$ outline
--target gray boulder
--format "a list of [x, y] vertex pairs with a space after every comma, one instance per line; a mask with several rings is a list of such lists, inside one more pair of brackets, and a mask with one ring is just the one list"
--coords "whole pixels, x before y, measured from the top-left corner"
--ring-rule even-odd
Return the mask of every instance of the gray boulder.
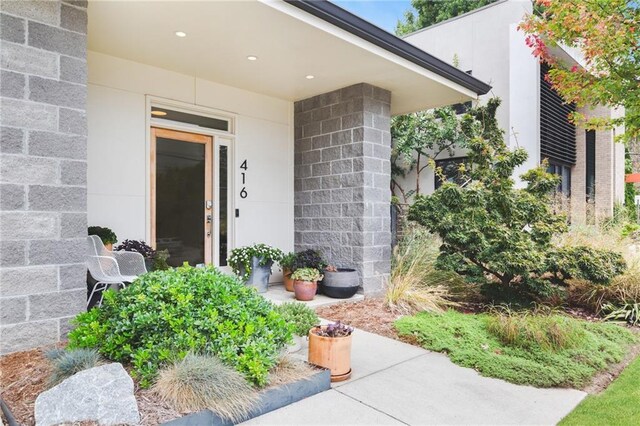
[[83, 421], [95, 421], [102, 425], [131, 424], [139, 424], [140, 418], [136, 400], [133, 393], [134, 387], [132, 380], [120, 363], [111, 363], [79, 372], [38, 396], [35, 403], [35, 418], [37, 426], [45, 426]]

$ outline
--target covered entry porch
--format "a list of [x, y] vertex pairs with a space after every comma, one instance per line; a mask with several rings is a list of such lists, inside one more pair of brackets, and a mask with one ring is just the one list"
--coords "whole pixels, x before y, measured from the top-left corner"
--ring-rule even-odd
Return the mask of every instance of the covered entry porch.
[[[226, 269], [226, 258], [231, 248], [263, 242], [287, 251], [311, 248], [320, 250], [337, 267], [354, 267], [359, 271], [365, 293], [379, 292], [390, 269], [390, 115], [455, 103], [473, 98], [488, 86], [328, 2], [176, 2], [94, 2], [88, 7], [88, 225], [109, 226], [123, 239], [145, 240], [158, 249], [169, 249], [171, 265], [211, 263]], [[271, 279], [277, 283], [282, 277], [276, 273]]]

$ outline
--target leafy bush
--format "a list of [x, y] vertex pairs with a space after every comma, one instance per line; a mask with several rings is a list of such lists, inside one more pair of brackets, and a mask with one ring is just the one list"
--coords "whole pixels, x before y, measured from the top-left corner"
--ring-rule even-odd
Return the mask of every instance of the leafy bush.
[[625, 303], [621, 306], [617, 306], [610, 303], [605, 304], [603, 307], [603, 311], [608, 314], [604, 318], [608, 320], [623, 321], [631, 325], [640, 325], [640, 302], [638, 303]]
[[282, 258], [279, 262], [280, 266], [284, 269], [288, 269], [293, 272], [292, 268], [294, 263], [296, 259], [296, 253], [294, 252], [290, 252], [285, 254], [284, 254]]
[[256, 391], [245, 379], [241, 374], [224, 364], [218, 359], [212, 356], [188, 354], [180, 361], [176, 362], [160, 371], [156, 382], [153, 387], [153, 391], [163, 400], [167, 402], [175, 409], [181, 412], [191, 412], [206, 409], [211, 409], [222, 417], [232, 422], [239, 422], [246, 416], [259, 400]]
[[296, 253], [295, 259], [291, 265], [291, 270], [294, 271], [298, 269], [307, 268], [313, 268], [322, 271], [327, 264], [325, 260], [320, 252], [312, 249], [309, 249], [304, 251]]
[[103, 244], [107, 245], [109, 244], [113, 244], [117, 242], [117, 235], [110, 228], [97, 226], [88, 226], [88, 235], [97, 235], [102, 240]]
[[460, 291], [464, 283], [462, 278], [456, 272], [437, 270], [434, 265], [438, 255], [439, 241], [423, 229], [414, 226], [394, 249], [392, 259], [392, 270], [384, 301], [391, 309], [396, 310], [404, 314], [413, 314], [421, 311], [442, 312], [446, 307], [457, 305], [452, 300], [451, 291]]
[[[474, 108], [460, 119], [465, 134], [464, 147], [468, 149], [469, 166], [461, 169], [464, 183], [446, 182], [430, 196], [417, 196], [409, 211], [409, 219], [416, 221], [441, 238], [440, 254], [436, 265], [440, 269], [458, 272], [469, 281], [487, 286], [514, 289], [530, 298], [543, 297], [552, 294], [553, 284], [565, 284], [562, 275], [550, 273], [560, 259], [565, 259], [552, 243], [552, 238], [567, 231], [566, 217], [551, 210], [551, 195], [558, 185], [560, 178], [545, 171], [545, 164], [530, 170], [521, 176], [527, 187], [518, 190], [512, 177], [515, 170], [526, 162], [528, 154], [524, 148], [509, 149], [504, 140], [504, 133], [499, 127], [495, 116], [500, 100], [493, 98], [485, 106]], [[623, 268], [613, 254], [600, 250], [591, 252], [593, 259], [582, 257], [579, 262], [563, 265], [570, 267], [572, 276], [593, 277], [606, 281]], [[584, 248], [568, 248], [563, 250], [584, 253]], [[603, 271], [599, 265], [614, 266]]]
[[101, 363], [101, 359], [99, 353], [94, 349], [84, 349], [65, 350], [58, 350], [50, 351], [45, 354], [50, 361], [52, 366], [52, 371], [48, 381], [49, 386], [55, 386], [64, 380], [81, 371], [95, 367]]
[[[228, 257], [228, 263], [231, 267], [234, 273], [239, 276], [243, 274], [242, 278], [248, 278], [251, 273], [252, 268], [251, 264], [253, 256], [260, 260], [259, 263], [262, 266], [266, 265], [270, 262], [279, 262], [284, 256], [283, 252], [279, 249], [263, 244], [255, 244], [255, 245], [236, 248], [231, 251]], [[245, 270], [240, 270], [242, 266]]]
[[160, 250], [155, 253], [153, 260], [152, 267], [154, 271], [160, 271], [170, 269], [170, 267], [167, 261], [170, 257], [168, 249], [163, 249], [165, 250]]
[[621, 254], [611, 251], [581, 246], [578, 247], [564, 247], [550, 251], [547, 255], [547, 264], [544, 269], [554, 274], [557, 282], [563, 283], [568, 279], [576, 278], [580, 279], [584, 279], [595, 284], [609, 284], [613, 278], [623, 273], [627, 268], [626, 262]]
[[156, 252], [153, 248], [147, 245], [144, 241], [132, 240], [127, 239], [113, 250], [117, 251], [127, 251], [140, 253], [145, 259], [151, 259], [155, 256]]
[[[517, 344], [508, 344], [489, 330], [489, 323], [492, 319], [490, 314], [465, 314], [450, 310], [442, 314], [421, 313], [414, 316], [405, 316], [395, 322], [395, 326], [401, 336], [409, 336], [416, 339], [425, 349], [446, 353], [453, 362], [464, 367], [473, 368], [484, 376], [493, 377], [519, 384], [524, 384], [539, 387], [574, 387], [579, 388], [587, 384], [596, 373], [605, 369], [610, 364], [619, 362], [623, 359], [630, 344], [634, 343], [638, 340], [629, 330], [614, 324], [589, 322], [567, 317], [560, 319], [546, 319], [541, 321], [559, 321], [558, 324], [567, 325], [583, 335], [568, 347], [551, 350], [541, 345], [534, 339], [527, 338], [525, 348], [520, 343], [522, 338], [516, 339]], [[522, 321], [539, 321], [531, 315]], [[527, 325], [528, 329], [536, 330], [541, 326]]]
[[69, 334], [69, 347], [97, 348], [108, 359], [132, 363], [134, 376], [141, 378], [141, 386], [148, 386], [162, 364], [182, 358], [189, 352], [206, 353], [214, 355], [243, 374], [250, 381], [261, 386], [266, 383], [268, 371], [276, 363], [279, 351], [291, 338], [290, 328], [269, 302], [234, 277], [227, 276], [213, 267], [199, 268], [184, 266], [166, 271], [155, 271], [139, 277], [135, 285], [118, 292], [107, 292], [101, 309], [95, 309], [77, 316], [75, 322], [78, 327]]
[[276, 308], [277, 310], [287, 323], [293, 326], [293, 333], [298, 336], [307, 336], [310, 329], [319, 324], [319, 319], [314, 310], [302, 303], [292, 302], [285, 302]]
[[292, 273], [291, 278], [292, 280], [297, 281], [316, 282], [322, 279], [323, 277], [317, 269], [313, 268], [301, 268], [296, 270]]

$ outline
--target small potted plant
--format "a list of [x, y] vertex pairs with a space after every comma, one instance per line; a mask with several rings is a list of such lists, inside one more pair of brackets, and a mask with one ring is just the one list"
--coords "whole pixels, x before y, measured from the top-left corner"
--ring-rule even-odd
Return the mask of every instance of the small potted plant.
[[323, 278], [319, 271], [314, 268], [301, 268], [293, 272], [291, 276], [293, 283], [295, 298], [300, 301], [308, 301], [313, 300], [317, 290], [317, 282]]
[[111, 228], [96, 226], [89, 226], [88, 229], [88, 235], [95, 235], [99, 237], [102, 241], [107, 250], [112, 250], [113, 244], [117, 242], [117, 237], [113, 230], [109, 229]]
[[291, 279], [291, 275], [293, 271], [293, 266], [295, 262], [296, 258], [296, 252], [290, 252], [285, 254], [279, 263], [282, 269], [283, 275], [283, 282], [286, 290], [290, 292], [294, 292], [293, 285], [293, 280]]
[[358, 272], [354, 269], [348, 268], [337, 268], [333, 265], [329, 265], [324, 270], [324, 278], [322, 282], [322, 290], [325, 295], [332, 298], [344, 299], [349, 298], [355, 295], [359, 289], [360, 283]]
[[321, 326], [316, 326], [310, 329], [309, 334], [309, 340], [308, 363], [329, 369], [331, 372], [331, 382], [337, 382], [349, 379], [351, 375], [351, 365], [350, 361], [352, 340], [351, 336], [354, 330], [352, 327], [345, 325], [339, 322]]
[[[327, 264], [322, 255], [319, 251], [311, 249], [306, 250], [302, 251], [295, 254], [295, 258], [291, 266], [291, 271], [294, 272], [298, 269], [305, 268], [313, 268], [319, 271], [323, 270]], [[318, 282], [316, 293], [320, 293], [322, 283]]]
[[279, 249], [263, 244], [256, 244], [254, 245], [237, 248], [232, 250], [228, 258], [228, 263], [231, 267], [234, 273], [240, 277], [247, 285], [257, 288], [258, 292], [262, 293], [266, 292], [268, 288], [269, 278], [271, 274], [271, 268], [274, 262], [279, 262], [283, 256], [283, 252]]
[[304, 304], [295, 302], [285, 302], [277, 307], [276, 309], [288, 324], [292, 325], [292, 330], [294, 337], [294, 344], [289, 347], [287, 351], [288, 353], [299, 351], [302, 345], [302, 341], [308, 334], [309, 330], [319, 324], [319, 319], [315, 311]]

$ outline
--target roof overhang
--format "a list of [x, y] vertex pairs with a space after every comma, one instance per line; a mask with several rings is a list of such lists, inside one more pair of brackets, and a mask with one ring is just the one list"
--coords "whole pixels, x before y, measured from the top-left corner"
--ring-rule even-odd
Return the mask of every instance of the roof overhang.
[[[392, 114], [398, 114], [466, 101], [488, 91], [490, 86], [327, 1], [291, 1], [271, 0], [249, 1], [175, 1], [92, 1], [89, 5], [89, 49], [95, 51], [291, 101], [296, 101], [361, 82], [365, 82], [392, 91]], [[175, 31], [187, 32], [187, 37], [175, 37]], [[257, 55], [258, 61], [246, 60], [249, 55]]]

